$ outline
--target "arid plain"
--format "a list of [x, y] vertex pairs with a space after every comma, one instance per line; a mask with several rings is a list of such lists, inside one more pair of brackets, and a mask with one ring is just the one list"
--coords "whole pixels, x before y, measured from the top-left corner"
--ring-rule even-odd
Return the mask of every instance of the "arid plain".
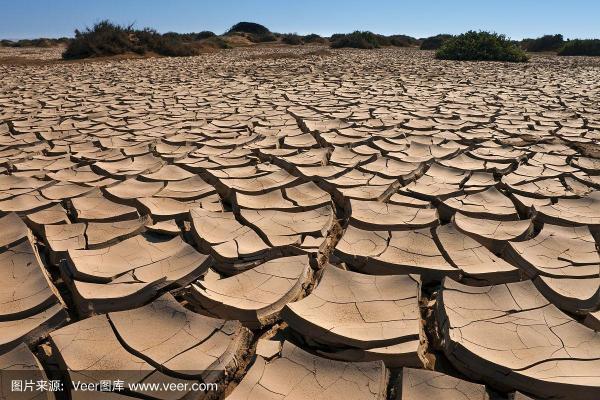
[[[528, 64], [438, 61], [431, 52], [413, 49], [335, 50], [306, 46], [293, 48], [277, 46], [212, 52], [195, 57], [61, 62], [53, 49], [26, 54], [20, 49], [3, 49], [0, 77], [0, 369], [26, 368], [32, 376], [61, 380], [217, 383], [217, 390], [148, 391], [44, 393], [35, 398], [78, 399], [175, 398], [282, 399], [561, 399], [598, 400], [600, 394], [600, 59], [535, 55]], [[0, 398], [31, 399], [31, 393], [11, 393], [3, 380]]]

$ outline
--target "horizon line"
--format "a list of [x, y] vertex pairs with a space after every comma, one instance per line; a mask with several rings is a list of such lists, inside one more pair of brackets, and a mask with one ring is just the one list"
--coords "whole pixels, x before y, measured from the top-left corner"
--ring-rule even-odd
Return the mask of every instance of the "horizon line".
[[[297, 34], [303, 36], [311, 34], [317, 34], [322, 37], [328, 38], [336, 34], [344, 34], [351, 33], [355, 31], [369, 31], [376, 34], [387, 36], [400, 35], [404, 35], [418, 39], [423, 39], [442, 34], [458, 35], [472, 30], [477, 31], [486, 31], [501, 34], [505, 34], [509, 40], [517, 40], [533, 39], [547, 35], [552, 35], [561, 34], [565, 40], [586, 39], [598, 39], [597, 37], [591, 36], [584, 37], [580, 36], [574, 37], [565, 35], [559, 32], [545, 33], [541, 35], [524, 35], [520, 37], [514, 37], [499, 31], [492, 29], [475, 29], [471, 28], [462, 30], [458, 33], [446, 32], [440, 32], [424, 36], [398, 32], [392, 33], [383, 33], [368, 29], [361, 29], [359, 28], [343, 32], [329, 32], [325, 33], [316, 31], [272, 31], [267, 27], [272, 33], [281, 34]], [[85, 29], [94, 25], [93, 24], [79, 28], [73, 28], [69, 35], [55, 35], [57, 34], [7, 37], [0, 38], [0, 40], [8, 40], [12, 41], [19, 40], [47, 39], [74, 38], [74, 33], [76, 29]], [[204, 31], [209, 31], [214, 33], [218, 36], [223, 36], [228, 32], [228, 28], [222, 33], [217, 33], [213, 30], [205, 29], [201, 29], [190, 31], [164, 30], [165, 31], [158, 30], [150, 26], [141, 26], [137, 27], [135, 23], [117, 23], [122, 26], [132, 25], [138, 29], [145, 29], [143, 28], [155, 29], [158, 33], [163, 34], [173, 32], [179, 34], [183, 34], [196, 33]], [[96, 23], [104, 19], [98, 19]], [[252, 21], [242, 21], [245, 22], [254, 22]], [[230, 27], [235, 25], [231, 23]]]

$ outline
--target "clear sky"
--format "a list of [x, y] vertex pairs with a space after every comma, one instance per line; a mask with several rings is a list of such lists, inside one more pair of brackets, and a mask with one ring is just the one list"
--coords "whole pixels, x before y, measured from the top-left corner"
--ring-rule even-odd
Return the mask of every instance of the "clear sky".
[[323, 35], [347, 32], [359, 29], [384, 34], [407, 34], [418, 38], [441, 33], [460, 33], [470, 29], [492, 30], [516, 39], [560, 32], [567, 38], [583, 38], [600, 37], [600, 0], [361, 0], [194, 0], [0, 0], [0, 37], [13, 39], [26, 38], [72, 36], [74, 28], [88, 26], [104, 18], [123, 24], [135, 23], [137, 27], [152, 27], [160, 31], [193, 32], [208, 30], [221, 34], [238, 21], [251, 21], [263, 24], [275, 32], [317, 33]]

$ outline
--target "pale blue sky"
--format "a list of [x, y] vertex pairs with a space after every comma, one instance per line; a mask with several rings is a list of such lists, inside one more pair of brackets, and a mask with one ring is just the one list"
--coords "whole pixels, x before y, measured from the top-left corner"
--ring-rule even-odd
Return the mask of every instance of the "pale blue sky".
[[152, 27], [161, 32], [171, 31], [184, 32], [207, 30], [222, 33], [235, 23], [241, 21], [259, 22], [276, 32], [318, 33], [322, 35], [357, 30], [369, 30], [383, 34], [407, 34], [418, 38], [441, 33], [460, 33], [470, 29], [492, 30], [517, 39], [561, 32], [566, 38], [583, 38], [600, 37], [600, 0], [594, 0], [401, 0], [316, 0], [212, 0], [208, 1], [174, 0], [0, 0], [2, 19], [0, 23], [0, 38], [26, 38], [72, 36], [74, 28], [82, 28], [102, 19], [107, 19], [124, 24], [135, 22], [137, 27]]

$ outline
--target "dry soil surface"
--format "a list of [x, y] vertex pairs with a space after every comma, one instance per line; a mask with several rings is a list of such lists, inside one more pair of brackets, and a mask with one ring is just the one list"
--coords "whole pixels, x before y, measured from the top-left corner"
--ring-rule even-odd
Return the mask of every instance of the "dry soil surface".
[[[0, 370], [61, 381], [65, 391], [39, 393], [37, 398], [74, 399], [382, 399], [600, 399], [600, 59], [535, 56], [526, 64], [437, 61], [431, 53], [408, 49], [334, 50], [300, 47], [235, 49], [188, 58], [155, 58], [68, 63], [57, 60], [57, 50], [2, 50], [0, 57], [31, 60], [0, 65]], [[120, 379], [127, 390], [86, 394], [69, 387], [71, 381], [95, 382]], [[32, 399], [31, 393], [17, 393], [3, 378], [0, 399]], [[160, 391], [135, 383], [182, 383], [173, 391]], [[198, 382], [219, 385], [206, 393], [185, 385]]]

